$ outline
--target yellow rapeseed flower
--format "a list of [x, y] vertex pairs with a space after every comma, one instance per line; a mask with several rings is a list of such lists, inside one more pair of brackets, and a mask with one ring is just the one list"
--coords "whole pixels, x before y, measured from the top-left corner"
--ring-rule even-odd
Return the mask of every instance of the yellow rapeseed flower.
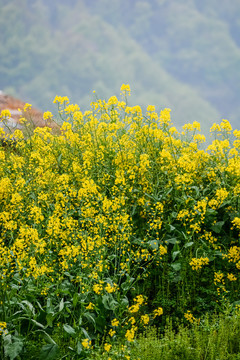
[[126, 96], [126, 94], [127, 92], [130, 97], [131, 90], [129, 84], [122, 84], [121, 88], [120, 91], [121, 89], [121, 94]]
[[224, 284], [224, 274], [220, 272], [215, 272], [214, 275], [214, 283], [216, 286], [219, 282], [220, 283]]
[[111, 325], [114, 327], [118, 327], [119, 323], [119, 322], [116, 318], [111, 321]]
[[31, 109], [32, 105], [28, 103], [26, 103], [23, 108], [24, 112], [25, 112]]
[[232, 221], [233, 225], [238, 229], [240, 230], [240, 218], [239, 217], [235, 217]]
[[134, 341], [135, 333], [137, 329], [137, 327], [132, 327], [132, 328], [127, 330], [125, 336], [125, 337], [129, 342], [133, 342]]
[[80, 110], [79, 106], [76, 104], [75, 105], [71, 104], [67, 106], [67, 108], [66, 106], [64, 110], [66, 114], [70, 114], [76, 112]]
[[198, 323], [200, 323], [200, 319], [195, 318], [192, 313], [188, 310], [187, 313], [184, 314], [184, 316], [187, 320], [193, 324], [194, 323], [200, 324]]
[[139, 311], [140, 305], [137, 303], [129, 307], [129, 312], [131, 313], [135, 313]]
[[149, 112], [154, 112], [155, 110], [155, 106], [153, 105], [148, 105], [147, 110]]
[[91, 310], [94, 309], [95, 305], [91, 302], [89, 302], [88, 306], [86, 308], [87, 310]]
[[228, 280], [232, 281], [236, 281], [237, 279], [238, 278], [234, 275], [230, 273], [228, 273], [227, 276]]
[[155, 317], [160, 316], [163, 314], [163, 310], [162, 307], [160, 307], [156, 309], [153, 311], [153, 318], [157, 318]]
[[207, 265], [209, 264], [209, 260], [206, 256], [206, 258], [200, 257], [202, 258], [192, 258], [191, 262], [189, 263], [193, 270], [198, 270], [202, 268], [202, 266]]
[[44, 111], [43, 118], [45, 121], [49, 119], [52, 119], [53, 115], [50, 111], [46, 111], [45, 113]]
[[11, 117], [11, 112], [7, 109], [1, 111], [0, 119], [12, 118]]
[[56, 96], [53, 102], [54, 103], [59, 103], [61, 106], [63, 103], [68, 104], [69, 102], [69, 100], [67, 96], [62, 96], [64, 97], [58, 96]]
[[112, 329], [110, 329], [109, 334], [112, 338], [116, 333], [116, 331]]
[[112, 285], [108, 283], [105, 287], [105, 289], [108, 293], [112, 293], [116, 291], [117, 287], [117, 284], [114, 284], [112, 287]]
[[223, 119], [220, 125], [221, 129], [225, 130], [226, 131], [228, 132], [226, 133], [230, 133], [232, 129], [232, 127], [228, 120], [224, 119]]
[[107, 352], [109, 352], [112, 346], [111, 344], [107, 343], [105, 343], [104, 346], [104, 350]]
[[149, 315], [146, 314], [141, 316], [141, 320], [144, 325], [147, 325], [148, 324], [150, 320]]
[[5, 332], [5, 331], [7, 327], [7, 323], [5, 322], [0, 322], [0, 335]]
[[108, 103], [109, 106], [118, 104], [118, 100], [116, 96], [113, 96], [109, 98]]
[[214, 123], [210, 129], [210, 132], [218, 131], [219, 133], [221, 130], [220, 125], [215, 123]]
[[87, 338], [82, 340], [82, 345], [85, 349], [89, 349], [91, 346], [91, 340], [90, 340]]
[[93, 291], [97, 294], [101, 294], [102, 290], [103, 290], [103, 286], [100, 284], [94, 284], [93, 287]]

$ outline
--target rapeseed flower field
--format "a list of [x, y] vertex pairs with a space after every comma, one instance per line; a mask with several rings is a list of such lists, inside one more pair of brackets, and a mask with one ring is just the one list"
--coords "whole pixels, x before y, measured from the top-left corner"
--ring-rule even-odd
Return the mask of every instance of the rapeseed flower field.
[[[145, 114], [140, 106], [128, 106], [129, 85], [122, 85], [120, 99], [113, 95], [107, 102], [97, 98], [83, 114], [79, 106], [70, 103], [67, 97], [56, 96], [54, 100], [58, 110], [59, 131], [46, 127], [33, 129], [28, 114], [30, 104], [25, 105], [21, 121], [25, 131], [0, 132], [5, 144], [0, 147], [0, 359], [94, 359], [98, 352], [109, 359], [130, 359], [131, 347], [139, 333], [149, 326], [155, 325], [161, 330], [168, 315], [174, 320], [181, 319], [187, 323], [200, 323], [202, 314], [209, 312], [219, 312], [228, 306], [232, 311], [240, 305], [239, 290], [240, 252], [239, 236], [240, 232], [240, 130], [233, 131], [227, 119], [211, 127], [212, 143], [204, 147], [205, 137], [200, 132], [200, 123], [185, 124], [180, 131], [171, 122], [170, 109], [163, 109], [159, 115], [150, 104]], [[1, 112], [1, 121], [6, 125], [10, 114], [6, 109]], [[48, 110], [43, 116], [46, 123], [56, 117]], [[118, 353], [114, 350], [115, 343], [121, 347]]]

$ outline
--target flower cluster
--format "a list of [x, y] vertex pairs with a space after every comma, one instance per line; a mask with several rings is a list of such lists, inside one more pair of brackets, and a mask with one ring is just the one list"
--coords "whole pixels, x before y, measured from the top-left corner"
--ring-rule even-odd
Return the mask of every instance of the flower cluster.
[[[181, 130], [173, 126], [169, 109], [164, 109], [158, 114], [154, 106], [149, 104], [145, 115], [140, 106], [129, 106], [126, 100], [131, 91], [129, 84], [121, 87], [122, 98], [110, 97], [108, 101], [98, 99], [91, 103], [91, 109], [83, 112], [77, 104], [70, 104], [68, 97], [56, 96], [54, 101], [57, 105], [62, 124], [57, 134], [49, 128], [37, 128], [27, 135], [16, 129], [13, 134], [1, 133], [5, 140], [13, 139], [17, 143], [11, 148], [0, 146], [0, 284], [2, 289], [0, 315], [3, 321], [0, 325], [0, 329], [5, 329], [5, 322], [10, 325], [13, 332], [23, 328], [13, 315], [17, 311], [34, 314], [30, 322], [34, 327], [43, 319], [42, 329], [50, 328], [56, 339], [60, 333], [70, 337], [77, 357], [82, 350], [87, 357], [96, 345], [94, 340], [103, 336], [102, 351], [112, 356], [114, 342], [122, 340], [123, 346], [133, 343], [137, 332], [150, 324], [159, 322], [157, 318], [163, 314], [182, 313], [193, 304], [210, 303], [208, 294], [222, 294], [233, 303], [238, 300], [240, 257], [239, 237], [240, 231], [239, 205], [240, 155], [240, 131], [232, 131], [229, 121], [223, 120], [220, 125], [214, 124], [210, 132], [216, 137], [206, 149], [201, 146], [205, 139], [200, 132], [200, 123], [185, 124]], [[1, 122], [11, 115], [8, 110], [2, 110], [0, 118]], [[191, 322], [197, 321], [189, 310], [184, 317]], [[10, 291], [15, 303], [6, 302], [6, 291]], [[43, 116], [45, 122], [53, 118], [53, 114], [47, 111]], [[236, 137], [231, 147], [229, 140], [230, 135]], [[30, 104], [25, 104], [24, 112], [31, 109]], [[21, 299], [33, 299], [32, 308], [27, 301]], [[27, 126], [25, 117], [22, 125]], [[205, 275], [199, 276], [198, 269]], [[207, 291], [201, 290], [207, 286]]]
[[195, 318], [191, 312], [191, 311], [188, 310], [184, 315], [184, 316], [190, 323], [194, 324], [198, 324], [200, 323], [200, 319], [199, 318]]
[[204, 265], [208, 265], [209, 263], [209, 259], [207, 258], [200, 257], [202, 258], [192, 258], [191, 262], [189, 263], [193, 270], [197, 270], [201, 269]]

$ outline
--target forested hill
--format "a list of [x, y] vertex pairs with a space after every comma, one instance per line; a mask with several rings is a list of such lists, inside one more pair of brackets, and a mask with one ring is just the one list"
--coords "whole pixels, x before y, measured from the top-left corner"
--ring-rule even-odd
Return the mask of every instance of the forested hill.
[[201, 122], [205, 130], [214, 122], [219, 122], [223, 118], [227, 118], [235, 128], [240, 128], [240, 104], [239, 100], [240, 84], [240, 0], [150, 0], [67, 0], [0, 0], [0, 89], [29, 102], [42, 110], [52, 110], [52, 101], [56, 95], [66, 95], [84, 109], [88, 108], [93, 98], [92, 91], [95, 90], [99, 97], [107, 97], [118, 93], [122, 83], [129, 83], [133, 92], [129, 103], [143, 105], [156, 105], [158, 110], [167, 107], [171, 108], [174, 122], [180, 124], [196, 120]]

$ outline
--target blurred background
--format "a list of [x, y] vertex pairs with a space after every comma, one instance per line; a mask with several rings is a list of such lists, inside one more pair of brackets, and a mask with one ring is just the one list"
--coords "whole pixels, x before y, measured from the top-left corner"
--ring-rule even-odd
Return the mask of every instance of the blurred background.
[[194, 121], [200, 121], [205, 132], [214, 122], [220, 123], [223, 118], [228, 119], [234, 128], [240, 129], [240, 0], [234, 0], [66, 0], [0, 0], [0, 90], [30, 103], [42, 111], [54, 110], [53, 100], [56, 95], [68, 96], [71, 103], [78, 103], [82, 111], [87, 110], [94, 99], [93, 89], [99, 98], [106, 99], [113, 95], [119, 96], [122, 83], [129, 84], [133, 93], [129, 99], [129, 105], [141, 105], [145, 111], [148, 104], [155, 105], [158, 112], [165, 107], [172, 108], [171, 116], [176, 127]]

